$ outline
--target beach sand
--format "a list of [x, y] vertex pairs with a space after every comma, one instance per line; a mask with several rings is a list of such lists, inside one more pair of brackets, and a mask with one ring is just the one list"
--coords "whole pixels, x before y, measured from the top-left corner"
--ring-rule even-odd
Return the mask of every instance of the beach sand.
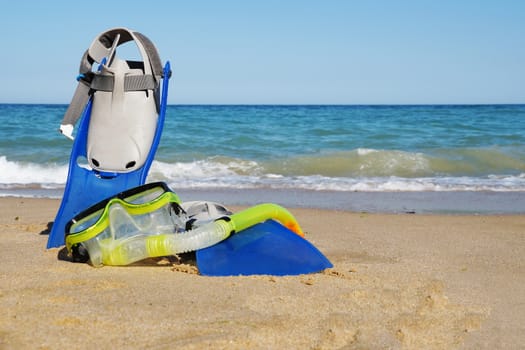
[[46, 249], [48, 223], [53, 220], [59, 204], [59, 200], [14, 198], [1, 198], [0, 206], [0, 349], [73, 349], [96, 348], [157, 349], [435, 349], [516, 349], [525, 347], [525, 216], [509, 215], [504, 216], [395, 214], [374, 214], [312, 209], [290, 209], [306, 231], [306, 236], [334, 263], [334, 268], [316, 274], [284, 277], [248, 276], [218, 278], [198, 276], [192, 263], [178, 265], [166, 260], [150, 262], [140, 266], [95, 268], [58, 259], [62, 249]]

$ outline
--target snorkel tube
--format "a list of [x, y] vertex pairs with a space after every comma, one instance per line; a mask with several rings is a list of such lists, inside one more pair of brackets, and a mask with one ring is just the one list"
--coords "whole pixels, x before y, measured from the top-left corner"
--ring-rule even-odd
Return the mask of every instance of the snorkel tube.
[[230, 218], [233, 223], [235, 232], [238, 232], [265, 221], [269, 219], [273, 219], [280, 222], [281, 224], [300, 236], [304, 238], [304, 233], [296, 220], [290, 212], [284, 208], [278, 205], [270, 203], [260, 204], [242, 211], [236, 214], [232, 214]]
[[274, 204], [261, 204], [228, 216], [222, 217], [191, 230], [180, 233], [141, 234], [121, 239], [108, 238], [102, 239], [95, 237], [81, 243], [87, 250], [93, 266], [111, 265], [116, 266], [127, 265], [148, 258], [173, 255], [202, 249], [213, 245], [225, 239], [230, 235], [270, 219], [274, 219], [300, 236], [304, 235], [299, 225], [291, 213], [281, 206]]

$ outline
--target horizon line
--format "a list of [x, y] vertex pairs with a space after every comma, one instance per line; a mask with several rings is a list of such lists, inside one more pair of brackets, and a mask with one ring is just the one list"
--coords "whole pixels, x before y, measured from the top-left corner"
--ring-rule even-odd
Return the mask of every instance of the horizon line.
[[[168, 103], [167, 106], [357, 106], [433, 106], [499, 106], [497, 105], [506, 106], [512, 105], [516, 106], [525, 105], [525, 102], [512, 102], [508, 103]], [[0, 105], [43, 105], [68, 106], [70, 103], [57, 103], [35, 102], [0, 102]]]

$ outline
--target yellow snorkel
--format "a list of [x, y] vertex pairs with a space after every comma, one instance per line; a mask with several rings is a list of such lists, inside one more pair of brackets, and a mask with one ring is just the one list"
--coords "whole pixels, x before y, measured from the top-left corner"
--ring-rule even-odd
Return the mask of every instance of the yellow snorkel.
[[275, 204], [267, 203], [265, 204], [261, 204], [247, 209], [235, 214], [232, 214], [230, 218], [234, 226], [234, 231], [238, 232], [265, 221], [269, 219], [273, 219], [280, 222], [281, 224], [302, 237], [304, 237], [304, 233], [296, 220], [290, 212], [284, 208]]

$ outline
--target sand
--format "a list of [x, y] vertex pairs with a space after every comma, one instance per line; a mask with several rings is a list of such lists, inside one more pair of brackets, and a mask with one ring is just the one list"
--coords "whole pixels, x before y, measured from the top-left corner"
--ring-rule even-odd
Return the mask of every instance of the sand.
[[463, 349], [516, 349], [525, 347], [525, 216], [515, 215], [502, 216], [397, 214], [371, 214], [311, 209], [290, 209], [305, 229], [306, 235], [334, 264], [333, 268], [317, 274], [281, 277], [266, 276], [206, 277], [197, 274], [191, 262], [180, 265], [168, 260], [148, 262], [139, 266], [94, 268], [87, 264], [77, 264], [58, 259], [62, 249], [46, 249], [48, 223], [53, 220], [60, 201], [41, 199], [1, 198], [0, 204], [0, 349], [70, 349], [101, 348], [152, 349]]

